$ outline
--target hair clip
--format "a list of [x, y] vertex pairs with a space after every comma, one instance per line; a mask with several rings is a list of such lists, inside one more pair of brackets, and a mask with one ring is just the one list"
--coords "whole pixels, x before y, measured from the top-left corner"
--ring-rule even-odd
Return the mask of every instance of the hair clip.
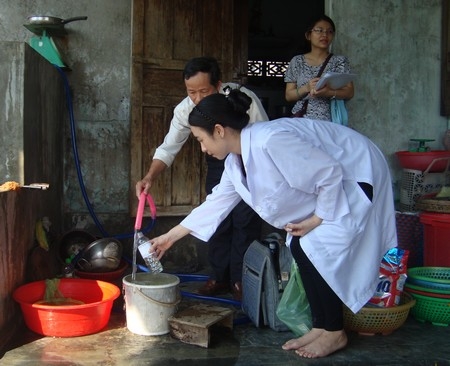
[[230, 86], [225, 86], [223, 89], [223, 94], [227, 97], [228, 97], [231, 91], [232, 90]]

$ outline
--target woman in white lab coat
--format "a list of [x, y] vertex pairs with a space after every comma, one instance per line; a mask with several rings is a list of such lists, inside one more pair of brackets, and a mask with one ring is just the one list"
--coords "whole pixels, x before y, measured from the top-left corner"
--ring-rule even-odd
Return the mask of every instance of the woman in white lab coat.
[[181, 223], [162, 236], [153, 239], [153, 247], [159, 257], [178, 240], [189, 233], [206, 242], [221, 222], [242, 198], [269, 224], [287, 231], [287, 242], [299, 267], [313, 317], [313, 329], [300, 338], [287, 341], [282, 347], [308, 358], [323, 357], [346, 346], [347, 339], [343, 326], [342, 302], [356, 313], [374, 294], [378, 280], [380, 262], [386, 251], [397, 245], [394, 204], [389, 169], [382, 153], [369, 139], [349, 128], [329, 122], [298, 118], [285, 118], [258, 124], [248, 124], [247, 110], [252, 100], [239, 91], [234, 91], [227, 97], [218, 93], [204, 98], [192, 111], [189, 118], [192, 133], [201, 145], [202, 151], [219, 159], [226, 158], [225, 169], [220, 182], [202, 205], [193, 210]]

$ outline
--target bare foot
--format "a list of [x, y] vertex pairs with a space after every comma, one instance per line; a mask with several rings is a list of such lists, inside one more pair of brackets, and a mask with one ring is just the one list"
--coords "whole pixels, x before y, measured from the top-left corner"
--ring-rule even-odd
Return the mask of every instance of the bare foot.
[[314, 340], [308, 344], [296, 350], [296, 352], [299, 356], [307, 358], [316, 358], [323, 357], [327, 356], [336, 351], [343, 348], [347, 345], [348, 340], [346, 334], [344, 330], [338, 331], [324, 331]]
[[285, 350], [296, 350], [300, 348], [305, 346], [313, 341], [321, 335], [325, 330], [323, 329], [316, 328], [312, 328], [311, 331], [300, 337], [295, 339], [292, 339], [286, 342], [282, 347]]

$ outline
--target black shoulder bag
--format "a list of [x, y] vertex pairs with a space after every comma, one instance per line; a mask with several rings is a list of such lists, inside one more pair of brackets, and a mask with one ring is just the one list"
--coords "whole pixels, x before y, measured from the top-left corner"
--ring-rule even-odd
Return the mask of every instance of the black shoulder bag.
[[[292, 117], [303, 117], [306, 113], [309, 99], [307, 99], [303, 104], [302, 108], [294, 114], [293, 115]], [[324, 61], [317, 75], [317, 77], [320, 77], [333, 54], [331, 52]]]

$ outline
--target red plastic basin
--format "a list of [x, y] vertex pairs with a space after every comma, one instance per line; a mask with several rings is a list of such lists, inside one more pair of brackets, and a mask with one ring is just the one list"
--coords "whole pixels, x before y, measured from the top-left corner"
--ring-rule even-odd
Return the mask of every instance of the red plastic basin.
[[23, 285], [15, 290], [13, 294], [14, 300], [19, 303], [23, 314], [25, 323], [29, 329], [44, 336], [69, 337], [79, 336], [96, 333], [105, 327], [109, 321], [113, 302], [120, 294], [120, 289], [112, 283], [97, 280], [64, 278], [60, 280], [58, 289], [64, 297], [84, 302], [80, 305], [59, 305], [37, 304], [44, 298], [46, 287], [46, 281], [38, 281]]
[[412, 169], [422, 171], [426, 171], [429, 166], [435, 159], [439, 159], [434, 162], [431, 166], [429, 172], [440, 172], [445, 171], [449, 160], [450, 160], [450, 150], [432, 150], [427, 152], [421, 152], [399, 151], [395, 153], [397, 157], [402, 168], [407, 169]]

